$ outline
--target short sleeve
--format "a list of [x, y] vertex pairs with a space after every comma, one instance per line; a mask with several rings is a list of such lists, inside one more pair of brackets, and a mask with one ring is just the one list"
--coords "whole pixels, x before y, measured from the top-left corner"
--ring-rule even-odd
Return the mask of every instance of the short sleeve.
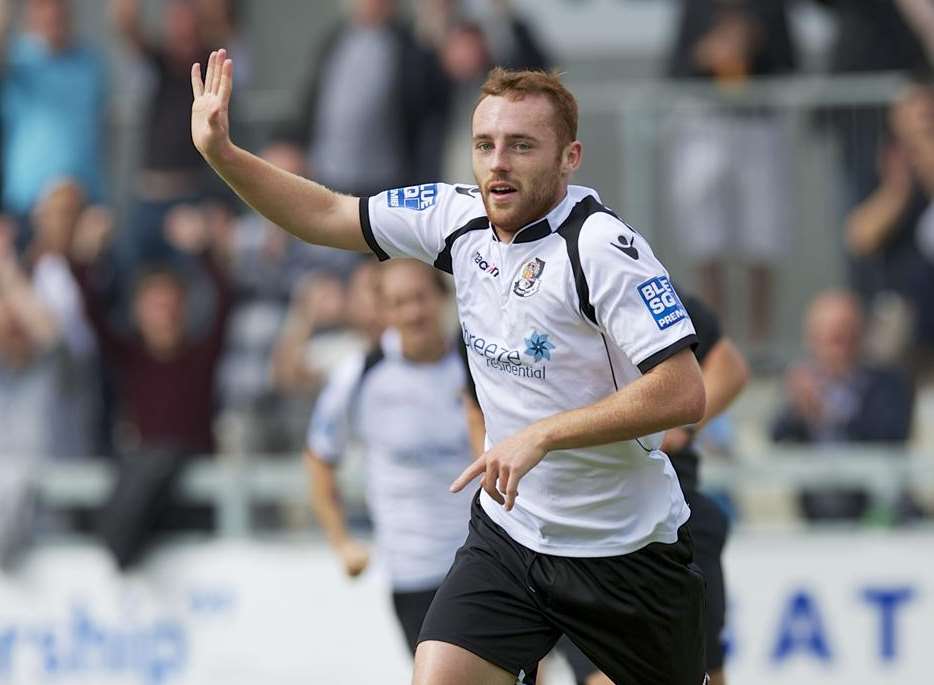
[[594, 322], [643, 373], [682, 350], [696, 346], [697, 338], [689, 314], [678, 296], [667, 272], [642, 236], [611, 215], [600, 213], [590, 216], [580, 235], [580, 264], [588, 289], [590, 312]]
[[437, 183], [430, 183], [416, 186], [388, 190], [371, 197], [360, 198], [360, 221], [365, 240], [373, 253], [382, 261], [395, 257], [410, 257], [433, 265], [445, 250], [448, 237], [473, 219], [483, 216], [482, 205], [475, 194], [463, 187]]
[[694, 326], [698, 342], [695, 354], [699, 362], [703, 362], [705, 358], [722, 338], [722, 333], [718, 316], [701, 299], [693, 295], [682, 292], [680, 296]]
[[356, 356], [335, 369], [317, 400], [312, 414], [307, 434], [307, 446], [325, 461], [331, 463], [338, 462], [346, 450], [351, 434], [351, 417], [354, 401], [362, 374], [364, 361], [362, 356]]

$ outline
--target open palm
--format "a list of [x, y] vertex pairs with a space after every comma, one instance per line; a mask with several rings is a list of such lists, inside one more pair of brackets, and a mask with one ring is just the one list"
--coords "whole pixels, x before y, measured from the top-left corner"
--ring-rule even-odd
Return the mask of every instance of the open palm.
[[230, 144], [228, 111], [232, 85], [233, 65], [231, 60], [226, 58], [226, 51], [222, 49], [211, 53], [207, 65], [203, 82], [199, 64], [194, 64], [191, 73], [192, 88], [194, 97], [192, 107], [191, 125], [193, 142], [195, 146], [208, 161], [220, 155], [225, 147]]

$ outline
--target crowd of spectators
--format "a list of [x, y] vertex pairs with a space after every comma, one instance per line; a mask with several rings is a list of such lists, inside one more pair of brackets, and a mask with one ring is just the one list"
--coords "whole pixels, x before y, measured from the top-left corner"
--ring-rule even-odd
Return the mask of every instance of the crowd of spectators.
[[[110, 0], [111, 41], [149, 72], [153, 85], [142, 123], [141, 158], [124, 198], [113, 197], [107, 171], [108, 105], [111, 95], [104, 45], [88, 43], [75, 32], [75, 8], [69, 0], [26, 0], [18, 17], [10, 0], [0, 0], [2, 116], [0, 258], [0, 452], [10, 474], [0, 478], [0, 504], [28, 501], [23, 474], [41, 460], [107, 456], [123, 467], [110, 505], [145, 528], [171, 485], [193, 457], [222, 453], [293, 453], [300, 448], [308, 412], [325, 375], [342, 355], [370, 344], [380, 326], [373, 300], [373, 263], [365, 257], [298, 243], [222, 190], [190, 142], [190, 67], [222, 44], [234, 54], [239, 93], [252, 77], [251, 47], [237, 0], [164, 0], [157, 32], [150, 33], [138, 0]], [[394, 0], [354, 0], [311, 59], [295, 115], [274, 128], [257, 148], [270, 163], [358, 195], [436, 179], [469, 180], [468, 111], [490, 66], [548, 68], [554, 59], [529, 25], [507, 2], [416, 1], [410, 18]], [[842, 242], [851, 261], [855, 294], [822, 294], [807, 317], [809, 361], [788, 372], [788, 402], [773, 428], [776, 441], [906, 441], [914, 392], [902, 369], [884, 373], [874, 363], [919, 362], [934, 343], [934, 301], [926, 297], [934, 278], [934, 94], [929, 81], [919, 81], [885, 112], [867, 112], [830, 128], [839, 137], [849, 209]], [[722, 313], [726, 309], [724, 259], [737, 249], [749, 267], [750, 341], [761, 342], [773, 333], [773, 270], [788, 241], [790, 178], [787, 135], [774, 111], [764, 107], [739, 111], [702, 97], [679, 123], [671, 146], [670, 199], [705, 296]], [[668, 61], [667, 76], [702, 81], [728, 93], [759, 77], [792, 74], [799, 64], [784, 0], [693, 0], [683, 3]], [[913, 0], [824, 2], [842, 27], [829, 65], [833, 71], [908, 70], [927, 63], [931, 18]], [[904, 334], [892, 342], [864, 327], [863, 308], [875, 313], [881, 302], [900, 315]], [[868, 163], [860, 134], [882, 118], [889, 132]], [[18, 528], [0, 511], [0, 560]], [[884, 404], [879, 433], [863, 419], [870, 402]], [[105, 531], [120, 558], [129, 562], [138, 550]], [[249, 121], [233, 122], [249, 137]], [[153, 495], [141, 510], [141, 490]]]

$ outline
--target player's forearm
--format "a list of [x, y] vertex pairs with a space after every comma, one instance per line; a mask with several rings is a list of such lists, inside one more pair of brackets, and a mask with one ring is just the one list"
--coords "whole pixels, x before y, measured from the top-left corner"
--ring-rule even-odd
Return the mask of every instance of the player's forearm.
[[691, 350], [683, 350], [615, 393], [597, 402], [582, 408], [561, 413], [535, 423], [527, 429], [531, 437], [546, 451], [587, 447], [629, 440], [699, 421], [704, 416], [705, 394], [701, 372]]
[[369, 251], [360, 227], [358, 199], [336, 193], [319, 184], [283, 170], [231, 143], [220, 152], [206, 159], [215, 171], [249, 206], [273, 223], [305, 242], [362, 252]]
[[713, 347], [705, 358], [701, 367], [706, 395], [706, 407], [703, 419], [695, 425], [698, 428], [702, 427], [729, 407], [745, 386], [749, 378], [749, 368], [743, 355], [729, 339], [723, 338]]
[[323, 461], [308, 449], [305, 455], [305, 461], [310, 480], [310, 501], [313, 513], [332, 547], [338, 548], [350, 540], [350, 536], [346, 526], [344, 511], [340, 499], [333, 467]]

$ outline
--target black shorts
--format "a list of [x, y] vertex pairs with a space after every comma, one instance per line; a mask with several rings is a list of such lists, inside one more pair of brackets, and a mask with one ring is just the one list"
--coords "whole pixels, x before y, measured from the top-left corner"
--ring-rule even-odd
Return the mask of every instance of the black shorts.
[[565, 633], [613, 681], [646, 685], [700, 685], [704, 682], [703, 605], [703, 578], [692, 562], [693, 553], [690, 535], [683, 526], [674, 544], [653, 543], [631, 554], [610, 557], [572, 558], [537, 553], [515, 542], [485, 514], [475, 496], [468, 535], [425, 618], [419, 641], [436, 640], [458, 645], [516, 675], [524, 683], [533, 683], [538, 663]]
[[[724, 663], [724, 649], [722, 634], [725, 622], [725, 595], [721, 556], [729, 530], [729, 522], [721, 507], [709, 497], [698, 491], [685, 491], [685, 497], [692, 511], [691, 517], [687, 525], [694, 542], [695, 562], [703, 574], [706, 582], [704, 619], [707, 670], [712, 672], [722, 668]], [[579, 685], [585, 682], [586, 678], [599, 669], [568, 639], [562, 638], [556, 646], [572, 668], [576, 681]]]
[[394, 591], [392, 595], [394, 609], [397, 618], [402, 628], [407, 643], [413, 656], [417, 647], [418, 638], [425, 616], [438, 588], [434, 588], [429, 590], [409, 592], [402, 592]]

